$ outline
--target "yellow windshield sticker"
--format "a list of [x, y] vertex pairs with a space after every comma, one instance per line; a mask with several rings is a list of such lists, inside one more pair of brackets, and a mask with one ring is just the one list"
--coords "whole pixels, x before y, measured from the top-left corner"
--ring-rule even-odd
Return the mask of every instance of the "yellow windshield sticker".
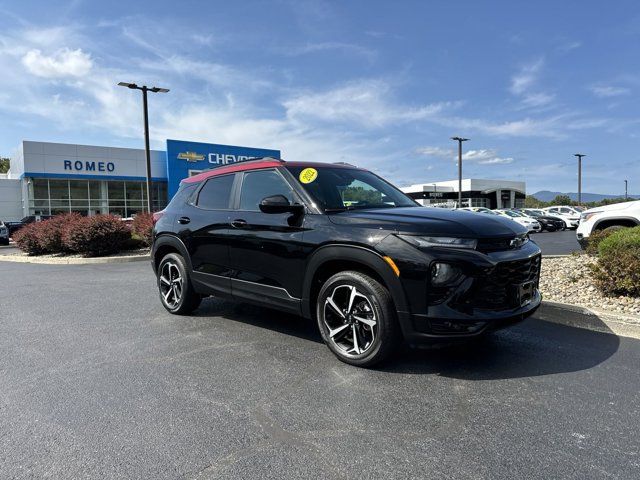
[[300, 173], [299, 178], [301, 182], [301, 183], [306, 184], [313, 182], [317, 177], [318, 173], [316, 169], [312, 168], [304, 168]]

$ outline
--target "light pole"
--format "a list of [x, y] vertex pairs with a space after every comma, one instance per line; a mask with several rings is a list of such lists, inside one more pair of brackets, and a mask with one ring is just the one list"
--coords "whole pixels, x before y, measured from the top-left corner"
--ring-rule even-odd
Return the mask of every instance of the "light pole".
[[458, 185], [459, 189], [458, 196], [458, 208], [462, 208], [462, 142], [470, 140], [468, 139], [457, 136], [455, 137], [451, 137], [451, 139], [458, 142]]
[[578, 204], [581, 205], [581, 194], [582, 172], [582, 158], [587, 155], [578, 153], [573, 155], [578, 158]]
[[628, 200], [628, 180], [625, 179], [624, 181], [625, 185], [625, 201]]
[[147, 204], [148, 212], [152, 214], [152, 195], [151, 174], [151, 170], [149, 138], [148, 111], [147, 92], [160, 93], [165, 93], [169, 92], [169, 89], [156, 87], [139, 86], [134, 83], [119, 82], [118, 85], [131, 89], [142, 90], [143, 100], [144, 126], [146, 165], [146, 175], [147, 197]]

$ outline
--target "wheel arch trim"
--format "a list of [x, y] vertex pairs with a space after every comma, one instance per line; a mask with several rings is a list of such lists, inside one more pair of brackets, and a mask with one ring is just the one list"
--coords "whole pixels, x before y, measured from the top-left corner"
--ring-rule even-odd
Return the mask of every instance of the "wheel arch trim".
[[[636, 225], [637, 227], [640, 223], [637, 218], [630, 216], [617, 216], [610, 218], [603, 218], [596, 221], [593, 226], [592, 230], [596, 230], [601, 224], [611, 222], [621, 221], [630, 222]], [[614, 225], [608, 225], [611, 226], [616, 226]]]
[[382, 278], [392, 297], [396, 310], [400, 313], [409, 311], [405, 293], [400, 280], [389, 265], [384, 259], [382, 255], [370, 249], [360, 246], [345, 244], [329, 244], [319, 248], [310, 256], [307, 266], [303, 283], [301, 308], [303, 316], [311, 319], [312, 315], [311, 295], [313, 286], [313, 281], [319, 269], [328, 262], [342, 260], [361, 264], [373, 270]]
[[152, 251], [152, 262], [155, 272], [159, 259], [156, 258], [157, 252], [161, 247], [170, 246], [178, 251], [185, 261], [188, 273], [192, 273], [192, 268], [191, 259], [187, 248], [180, 238], [171, 234], [159, 234], [154, 241]]

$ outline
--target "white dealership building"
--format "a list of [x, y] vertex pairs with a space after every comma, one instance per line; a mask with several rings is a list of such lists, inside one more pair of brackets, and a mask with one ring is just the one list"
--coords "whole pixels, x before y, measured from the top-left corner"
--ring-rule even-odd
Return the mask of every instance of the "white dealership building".
[[[140, 149], [30, 141], [23, 141], [10, 161], [10, 173], [0, 176], [0, 221], [14, 221], [30, 215], [41, 216], [75, 211], [85, 215], [108, 213], [129, 217], [146, 210], [146, 159], [144, 150]], [[167, 151], [151, 150], [152, 199], [155, 212], [165, 207], [168, 199], [177, 189], [183, 178], [206, 169], [251, 157], [268, 156], [279, 158], [279, 150], [272, 150], [176, 140], [167, 140]]]
[[[462, 207], [484, 207], [492, 209], [501, 208], [523, 208], [526, 195], [526, 182], [502, 180], [478, 179], [462, 179]], [[424, 206], [456, 207], [458, 198], [458, 180], [431, 183], [417, 184], [401, 188], [401, 190]]]

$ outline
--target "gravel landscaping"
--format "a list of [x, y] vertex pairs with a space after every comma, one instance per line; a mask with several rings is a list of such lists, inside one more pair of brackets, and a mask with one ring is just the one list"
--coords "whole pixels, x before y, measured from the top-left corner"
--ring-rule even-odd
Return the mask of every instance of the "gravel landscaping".
[[566, 303], [583, 307], [600, 309], [627, 315], [640, 315], [640, 298], [634, 298], [622, 296], [616, 297], [606, 297], [595, 287], [591, 280], [591, 272], [589, 266], [597, 261], [597, 257], [582, 254], [556, 258], [543, 258], [540, 287], [544, 300]]

